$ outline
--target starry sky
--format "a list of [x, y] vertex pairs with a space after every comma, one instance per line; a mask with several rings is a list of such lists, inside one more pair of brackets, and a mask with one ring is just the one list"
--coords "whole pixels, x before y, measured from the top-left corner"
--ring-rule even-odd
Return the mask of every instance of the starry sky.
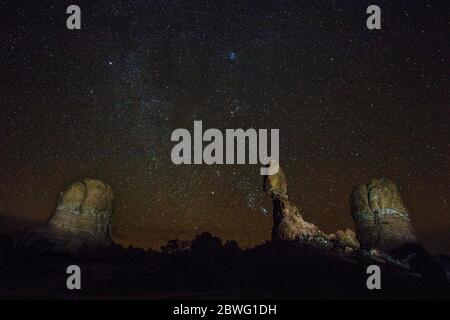
[[[287, 177], [290, 198], [298, 205], [305, 219], [315, 223], [326, 232], [353, 227], [348, 200], [352, 187], [375, 177], [386, 176], [397, 183], [421, 242], [434, 253], [450, 252], [449, 167], [450, 144], [449, 25], [450, 2], [446, 1], [245, 1], [167, 1], [163, 0], [55, 1], [1, 0], [0, 5], [1, 18], [0, 85], [0, 214], [41, 224], [51, 217], [61, 192], [71, 183], [85, 176], [100, 179], [110, 184], [115, 192], [114, 240], [121, 244], [155, 249], [171, 239], [193, 239], [199, 232], [208, 231], [226, 240], [235, 240], [243, 247], [251, 247], [269, 239], [272, 221], [270, 198], [263, 194], [259, 165], [173, 165], [170, 158], [172, 131], [178, 128], [193, 129], [193, 120], [202, 120], [204, 128], [278, 128], [280, 132], [280, 161]], [[66, 7], [72, 4], [80, 6], [82, 14], [82, 30], [66, 29]], [[371, 4], [380, 5], [382, 12], [382, 30], [368, 30], [366, 8]]]

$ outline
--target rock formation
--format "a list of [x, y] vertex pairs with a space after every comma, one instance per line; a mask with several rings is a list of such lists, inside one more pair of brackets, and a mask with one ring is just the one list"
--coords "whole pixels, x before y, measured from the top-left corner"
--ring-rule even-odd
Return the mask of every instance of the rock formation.
[[411, 224], [409, 215], [402, 201], [396, 186], [391, 180], [384, 178], [372, 179], [367, 185], [359, 185], [354, 188], [351, 194], [350, 201], [352, 217], [356, 225], [356, 235], [361, 247], [365, 249], [376, 248], [387, 251], [400, 247], [405, 244], [416, 242], [416, 236]]
[[263, 185], [263, 190], [272, 197], [272, 199], [288, 199], [287, 192], [287, 183], [285, 175], [281, 168], [277, 162], [272, 159], [269, 164], [269, 168], [272, 167], [278, 167], [278, 172], [273, 175], [268, 175], [264, 176]]
[[[317, 226], [304, 220], [297, 207], [293, 203], [288, 200], [287, 189], [287, 184], [285, 176], [281, 168], [280, 167], [276, 175], [264, 176], [263, 190], [272, 197], [273, 205], [273, 216], [272, 239], [275, 240], [308, 240], [324, 236]], [[271, 161], [270, 166], [280, 166], [276, 161]]]
[[279, 223], [274, 223], [272, 233], [272, 238], [275, 240], [311, 240], [317, 237], [324, 235], [317, 226], [304, 220], [297, 207], [293, 203], [288, 200], [274, 200], [274, 222], [276, 221]]
[[80, 182], [73, 183], [62, 195], [54, 215], [49, 222], [47, 227], [44, 232], [45, 237], [49, 239], [55, 244], [57, 249], [67, 251], [73, 252], [78, 250], [85, 246], [93, 248], [110, 244], [111, 240], [111, 221], [113, 206], [113, 192], [110, 186], [102, 181], [88, 178], [85, 178]]

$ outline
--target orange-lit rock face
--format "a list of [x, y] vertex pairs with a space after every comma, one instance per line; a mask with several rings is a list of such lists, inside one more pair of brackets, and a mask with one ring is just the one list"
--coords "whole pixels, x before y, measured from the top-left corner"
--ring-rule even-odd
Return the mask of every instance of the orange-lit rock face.
[[[296, 205], [288, 200], [287, 189], [287, 181], [284, 173], [280, 167], [275, 175], [264, 176], [263, 189], [266, 193], [272, 197], [273, 203], [273, 218], [272, 239], [277, 240], [309, 240], [318, 237], [324, 236], [317, 226], [304, 220]], [[271, 161], [270, 165], [280, 166], [277, 162]]]
[[350, 199], [351, 210], [353, 219], [356, 225], [357, 235], [358, 240], [363, 248], [378, 248], [386, 250], [394, 249], [407, 243], [416, 242], [416, 236], [411, 224], [409, 215], [406, 208], [403, 203], [396, 186], [393, 182], [385, 178], [378, 178], [372, 180], [369, 184], [356, 186], [353, 190]]
[[[294, 204], [287, 200], [280, 201], [280, 216], [279, 223], [274, 225], [273, 238], [277, 240], [308, 240], [324, 235], [317, 226], [304, 220], [298, 209]], [[278, 214], [275, 209], [274, 214]]]
[[62, 196], [59, 204], [54, 215], [50, 221], [46, 233], [47, 236], [62, 246], [62, 249], [70, 251], [77, 250], [83, 246], [96, 247], [110, 243], [111, 220], [113, 205], [113, 193], [110, 186], [98, 180], [86, 178], [81, 182], [77, 182], [71, 185]]
[[263, 190], [273, 198], [282, 199], [287, 199], [287, 183], [285, 175], [281, 168], [280, 169], [279, 164], [272, 160], [270, 163], [270, 166], [278, 166], [278, 170], [277, 174], [264, 176], [263, 186]]

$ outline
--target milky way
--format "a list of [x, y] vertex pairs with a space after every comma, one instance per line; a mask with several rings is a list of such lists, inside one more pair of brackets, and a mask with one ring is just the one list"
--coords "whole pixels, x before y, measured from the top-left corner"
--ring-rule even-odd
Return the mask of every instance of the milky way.
[[86, 176], [101, 179], [112, 185], [116, 195], [114, 218], [114, 240], [127, 245], [157, 248], [170, 239], [191, 239], [201, 231], [208, 231], [224, 239], [233, 239], [243, 246], [253, 246], [270, 238], [272, 204], [263, 193], [259, 165], [172, 165], [170, 133], [177, 128], [192, 129], [194, 120], [202, 120], [206, 128], [280, 128], [280, 150], [281, 164], [289, 180], [289, 194], [306, 218], [328, 232], [352, 226], [348, 198], [353, 186], [378, 176], [387, 176], [398, 184], [422, 243], [435, 252], [450, 251], [449, 172], [449, 77], [448, 1], [377, 1], [382, 10], [382, 30], [366, 29], [367, 1], [243, 1], [234, 3], [175, 1], [111, 1], [103, 3], [75, 1], [82, 11], [82, 29], [69, 31], [66, 27], [68, 1], [28, 2], [2, 0], [1, 101], [0, 206], [3, 214], [43, 223], [54, 211], [59, 194], [72, 182]]

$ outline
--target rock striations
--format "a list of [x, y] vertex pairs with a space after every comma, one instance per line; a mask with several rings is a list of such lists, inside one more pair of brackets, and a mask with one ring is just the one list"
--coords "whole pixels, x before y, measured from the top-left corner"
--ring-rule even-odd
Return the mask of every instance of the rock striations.
[[75, 252], [84, 247], [94, 248], [111, 244], [111, 222], [113, 207], [113, 192], [111, 187], [102, 181], [88, 178], [84, 178], [82, 181], [74, 183], [63, 193], [54, 215], [49, 222], [44, 231], [44, 236], [56, 245], [56, 249], [64, 251]]
[[356, 235], [362, 247], [366, 249], [376, 248], [388, 251], [395, 249], [407, 244], [416, 242], [416, 236], [412, 226], [409, 214], [400, 196], [396, 185], [390, 180], [386, 178], [379, 178], [371, 180], [368, 184], [356, 186], [353, 190], [350, 197], [351, 213], [356, 226]]

